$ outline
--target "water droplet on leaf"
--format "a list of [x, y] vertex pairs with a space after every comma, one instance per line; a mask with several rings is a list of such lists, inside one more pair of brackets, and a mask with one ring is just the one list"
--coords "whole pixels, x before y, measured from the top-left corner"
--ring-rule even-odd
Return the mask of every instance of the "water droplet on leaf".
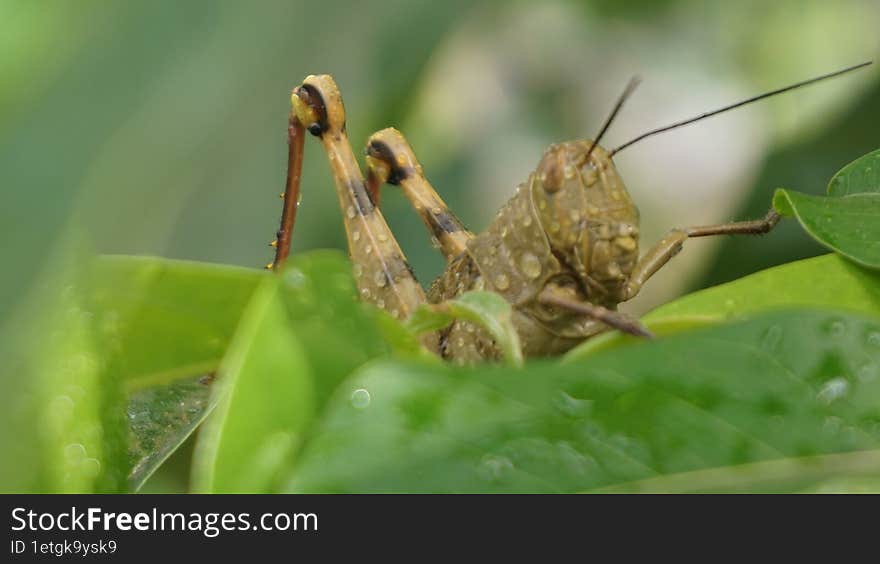
[[838, 399], [842, 398], [848, 393], [850, 385], [848, 381], [842, 377], [837, 377], [826, 382], [818, 393], [816, 398], [827, 405]]
[[368, 407], [371, 402], [371, 395], [369, 391], [363, 388], [360, 388], [353, 391], [351, 395], [350, 400], [352, 406], [357, 409], [364, 409]]
[[478, 468], [478, 473], [482, 479], [491, 482], [497, 481], [503, 477], [505, 473], [513, 470], [514, 466], [512, 462], [507, 457], [494, 455], [485, 455], [481, 461]]

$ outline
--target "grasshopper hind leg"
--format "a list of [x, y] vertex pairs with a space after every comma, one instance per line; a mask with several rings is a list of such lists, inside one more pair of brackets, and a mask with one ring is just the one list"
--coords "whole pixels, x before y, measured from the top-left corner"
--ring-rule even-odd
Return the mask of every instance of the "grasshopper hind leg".
[[[347, 137], [343, 102], [336, 84], [329, 75], [308, 76], [301, 86], [294, 90], [291, 97], [293, 111], [291, 119], [320, 140], [327, 155], [334, 180], [347, 236], [349, 250], [360, 298], [385, 310], [399, 319], [405, 319], [421, 304], [426, 301], [424, 291], [416, 279], [402, 251], [380, 211], [372, 199]], [[294, 155], [295, 145], [291, 150], [291, 161], [295, 173], [288, 173], [288, 185], [294, 177], [297, 185], [288, 191], [298, 193], [299, 175], [298, 171], [301, 149], [299, 155]], [[278, 243], [289, 245], [289, 235], [285, 239], [279, 238]], [[278, 257], [286, 256], [286, 249], [279, 249]]]
[[424, 224], [449, 264], [465, 251], [468, 241], [473, 238], [473, 234], [465, 228], [426, 179], [411, 147], [401, 133], [393, 128], [387, 128], [374, 134], [369, 138], [365, 152], [368, 166], [368, 188], [373, 202], [378, 203], [381, 186], [385, 183], [399, 186], [408, 200], [422, 219]]

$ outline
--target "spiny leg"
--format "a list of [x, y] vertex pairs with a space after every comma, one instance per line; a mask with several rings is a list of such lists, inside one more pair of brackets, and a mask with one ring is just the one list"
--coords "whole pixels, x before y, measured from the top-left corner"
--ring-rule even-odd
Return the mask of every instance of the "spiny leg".
[[673, 229], [640, 259], [630, 277], [626, 287], [626, 291], [622, 301], [626, 301], [637, 295], [644, 283], [677, 254], [681, 251], [684, 242], [687, 238], [720, 235], [749, 234], [754, 235], [767, 233], [775, 227], [781, 217], [775, 210], [771, 209], [763, 219], [757, 220], [734, 222], [708, 226], [699, 226], [682, 229]]
[[349, 249], [361, 298], [389, 311], [393, 315], [401, 319], [407, 318], [425, 299], [424, 291], [415, 278], [400, 248], [378, 208], [374, 206], [346, 134], [344, 107], [338, 88], [330, 75], [308, 76], [301, 86], [293, 90], [291, 101], [296, 119], [311, 133], [320, 139], [329, 160], [343, 214]]
[[444, 256], [450, 261], [466, 250], [467, 243], [474, 235], [466, 229], [449, 209], [425, 177], [412, 149], [401, 133], [393, 128], [387, 128], [374, 134], [369, 138], [365, 152], [368, 170], [367, 183], [373, 202], [378, 206], [380, 187], [386, 183], [400, 186], [432, 235], [437, 241]]
[[289, 147], [288, 162], [288, 170], [285, 189], [281, 196], [284, 201], [280, 226], [276, 234], [276, 239], [269, 244], [276, 249], [274, 261], [267, 266], [268, 270], [280, 267], [289, 254], [292, 233], [294, 228], [296, 214], [299, 204], [300, 186], [305, 128], [291, 109], [288, 125], [288, 143]]

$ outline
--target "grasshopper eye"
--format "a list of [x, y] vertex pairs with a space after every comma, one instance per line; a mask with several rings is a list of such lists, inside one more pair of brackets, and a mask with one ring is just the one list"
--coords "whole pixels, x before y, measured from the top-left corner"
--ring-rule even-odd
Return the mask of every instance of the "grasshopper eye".
[[545, 182], [542, 185], [546, 193], [550, 194], [554, 194], [560, 190], [562, 184], [556, 184]]
[[554, 194], [560, 190], [564, 180], [565, 152], [553, 146], [544, 156], [536, 169], [537, 177], [546, 193], [550, 194]]

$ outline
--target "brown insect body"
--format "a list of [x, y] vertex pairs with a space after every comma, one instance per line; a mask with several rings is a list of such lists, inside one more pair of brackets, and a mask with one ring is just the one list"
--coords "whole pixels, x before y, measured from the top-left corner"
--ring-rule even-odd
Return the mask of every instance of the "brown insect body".
[[[343, 102], [333, 79], [329, 75], [310, 76], [293, 92], [289, 129], [290, 149], [285, 203], [272, 268], [277, 268], [287, 255], [298, 202], [303, 136], [306, 130], [321, 140], [334, 176], [360, 298], [404, 320], [423, 303], [441, 304], [470, 290], [488, 290], [503, 296], [512, 306], [512, 316], [525, 356], [547, 356], [561, 353], [596, 334], [612, 327], [635, 335], [652, 336], [641, 324], [616, 311], [618, 304], [636, 296], [645, 282], [679, 252], [687, 238], [718, 235], [768, 233], [780, 219], [772, 208], [763, 219], [671, 230], [639, 258], [639, 213], [612, 161], [612, 155], [642, 139], [789, 90], [864, 67], [865, 63], [772, 91], [681, 122], [647, 132], [609, 152], [597, 145], [637, 81], [630, 82], [594, 141], [581, 139], [549, 146], [537, 166], [484, 232], [474, 235], [459, 222], [428, 181], [409, 144], [397, 130], [388, 128], [371, 135], [366, 147], [367, 177], [365, 181], [347, 138]], [[447, 267], [425, 293], [413, 274], [379, 208], [380, 187], [385, 184], [398, 185], [421, 218], [447, 260]], [[466, 321], [456, 321], [438, 333], [424, 336], [423, 344], [443, 357], [460, 363], [496, 358], [501, 354], [487, 331]]]
[[[470, 290], [491, 290], [503, 296], [514, 308], [514, 320], [526, 356], [559, 354], [607, 328], [602, 322], [539, 302], [538, 297], [547, 288], [578, 302], [588, 301], [613, 309], [626, 298], [626, 283], [638, 257], [638, 212], [607, 153], [598, 145], [591, 152], [592, 140], [559, 143], [548, 148], [538, 166], [509, 202], [503, 206], [487, 229], [470, 240], [463, 255], [452, 261], [428, 292], [429, 302], [438, 303]], [[485, 357], [493, 348], [486, 343], [474, 341], [476, 330], [466, 322], [456, 322], [441, 338], [441, 353], [445, 358], [472, 360]]]

